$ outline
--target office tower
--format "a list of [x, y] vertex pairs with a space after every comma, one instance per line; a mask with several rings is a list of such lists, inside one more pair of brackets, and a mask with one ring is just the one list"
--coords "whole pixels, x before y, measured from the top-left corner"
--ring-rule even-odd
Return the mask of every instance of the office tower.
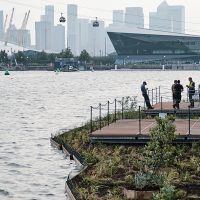
[[113, 10], [113, 25], [122, 25], [124, 22], [124, 11], [122, 10]]
[[164, 1], [158, 6], [157, 11], [158, 12], [151, 12], [149, 15], [149, 28], [152, 29], [164, 31], [173, 32], [184, 33], [185, 31], [185, 10], [184, 6], [169, 6], [166, 1]]
[[3, 22], [4, 24], [3, 19], [3, 12], [1, 9], [0, 14], [0, 40], [3, 40], [4, 31], [3, 28]]
[[41, 22], [35, 22], [35, 33], [36, 49], [39, 50], [51, 50], [52, 38], [52, 30], [51, 23], [49, 22], [43, 21], [39, 21]]
[[72, 53], [76, 56], [79, 54], [79, 50], [78, 45], [79, 43], [78, 38], [79, 40], [78, 31], [78, 26], [77, 9], [77, 5], [72, 4], [68, 4], [67, 9], [67, 44], [68, 42], [67, 47], [71, 49]]
[[60, 24], [56, 26], [54, 26], [53, 31], [53, 38], [55, 38], [51, 41], [53, 41], [53, 45], [52, 48], [53, 52], [55, 52], [60, 53], [64, 48], [65, 50], [65, 27]]
[[84, 49], [88, 51], [89, 43], [88, 45], [89, 40], [88, 42], [89, 38], [88, 36], [89, 34], [89, 20], [87, 19], [78, 19], [79, 29], [79, 55], [83, 49], [84, 51]]
[[106, 33], [105, 28], [104, 21], [99, 21], [99, 27], [93, 27], [93, 24], [94, 20], [92, 20], [90, 25], [89, 28], [89, 52], [91, 56], [100, 56], [100, 57], [105, 55], [105, 45]]
[[185, 33], [185, 7], [183, 6], [170, 6], [171, 10], [171, 12], [170, 12], [173, 19], [173, 26], [172, 31], [175, 32], [181, 33]]
[[45, 7], [45, 14], [46, 20], [44, 20], [50, 22], [53, 27], [54, 25], [54, 6], [52, 5], [48, 5], [46, 6]]
[[126, 8], [125, 17], [125, 25], [129, 27], [145, 28], [144, 27], [144, 19], [143, 8], [139, 7], [128, 7]]

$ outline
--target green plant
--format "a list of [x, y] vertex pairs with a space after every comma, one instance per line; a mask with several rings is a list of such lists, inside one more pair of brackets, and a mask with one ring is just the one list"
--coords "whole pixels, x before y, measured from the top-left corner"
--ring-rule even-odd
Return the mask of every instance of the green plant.
[[175, 150], [172, 144], [172, 143], [175, 138], [175, 127], [173, 123], [174, 122], [174, 118], [170, 117], [168, 117], [164, 119], [158, 118], [156, 118], [157, 124], [154, 128], [153, 127], [150, 131], [151, 140], [148, 143], [143, 150], [142, 155], [143, 159], [140, 162], [140, 172], [135, 175], [135, 184], [136, 188], [142, 189], [142, 188], [150, 186], [160, 186], [164, 183], [164, 179], [162, 175], [159, 171], [162, 167], [166, 167], [174, 162], [174, 152]]
[[178, 191], [174, 188], [176, 187], [169, 184], [165, 184], [160, 190], [160, 192], [153, 195], [153, 200], [177, 200], [179, 198], [178, 195]]
[[145, 173], [139, 172], [141, 173], [137, 173], [135, 176], [134, 183], [135, 181], [135, 187], [138, 189], [142, 189], [146, 187], [157, 187], [163, 185], [164, 181], [164, 177], [163, 176], [159, 174]]

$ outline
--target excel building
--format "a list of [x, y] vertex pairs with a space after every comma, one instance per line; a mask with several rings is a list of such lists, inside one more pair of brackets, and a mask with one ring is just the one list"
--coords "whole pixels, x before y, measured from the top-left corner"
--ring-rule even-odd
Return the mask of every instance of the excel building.
[[112, 29], [108, 29], [107, 32], [116, 51], [118, 55], [116, 62], [116, 64], [133, 63], [159, 63], [163, 62], [172, 63], [184, 63], [199, 62], [200, 56], [200, 36], [185, 34], [169, 32], [159, 31], [147, 29], [143, 29], [141, 28], [129, 30], [126, 28], [122, 28], [118, 29], [114, 28]]

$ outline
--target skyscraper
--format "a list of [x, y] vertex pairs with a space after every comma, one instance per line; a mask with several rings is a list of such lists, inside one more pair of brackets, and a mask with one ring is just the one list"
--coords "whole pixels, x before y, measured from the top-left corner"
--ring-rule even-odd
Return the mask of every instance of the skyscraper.
[[1, 9], [0, 14], [0, 38], [2, 41], [4, 33], [3, 26], [3, 12]]
[[173, 32], [184, 33], [185, 31], [185, 7], [183, 6], [169, 6], [166, 1], [164, 1], [158, 6], [157, 11], [158, 12], [151, 12], [149, 15], [149, 28], [152, 29], [164, 31]]
[[144, 27], [144, 19], [143, 8], [139, 7], [128, 7], [126, 8], [125, 17], [125, 25], [131, 27], [145, 28]]
[[89, 27], [89, 51], [90, 55], [95, 56], [100, 56], [100, 57], [105, 55], [105, 42], [106, 36], [107, 34], [105, 30], [105, 26], [104, 21], [98, 21], [99, 23], [99, 27], [93, 27], [93, 24], [94, 20], [92, 20]]
[[56, 40], [54, 39], [52, 39], [53, 47], [52, 45], [52, 50], [55, 52], [61, 52], [64, 48], [65, 50], [65, 27], [60, 24], [56, 26], [54, 26], [53, 31], [53, 38], [56, 38]]
[[124, 11], [122, 10], [113, 10], [113, 25], [122, 25], [124, 22]]
[[88, 51], [88, 47], [89, 37], [88, 38], [89, 32], [89, 20], [87, 19], [78, 19], [79, 27], [79, 54], [83, 49], [84, 51], [84, 49]]
[[67, 44], [68, 42], [67, 47], [71, 49], [72, 52], [75, 56], [78, 55], [79, 51], [79, 47], [78, 46], [79, 43], [78, 38], [79, 40], [78, 31], [78, 26], [77, 9], [77, 5], [73, 4], [68, 4], [67, 9]]
[[45, 16], [46, 20], [44, 20], [50, 22], [53, 27], [54, 25], [54, 6], [52, 5], [48, 5], [46, 6], [45, 7]]

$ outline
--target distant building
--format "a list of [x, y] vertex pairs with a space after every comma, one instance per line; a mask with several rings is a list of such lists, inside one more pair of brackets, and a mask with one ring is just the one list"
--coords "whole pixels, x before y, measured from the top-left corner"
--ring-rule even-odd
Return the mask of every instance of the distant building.
[[[53, 52], [61, 52], [65, 47], [65, 27], [61, 25], [54, 26], [54, 6], [50, 5], [46, 5], [48, 6], [45, 6], [45, 15], [41, 15], [40, 20], [39, 22], [35, 22], [35, 34], [36, 48], [37, 50], [41, 50]], [[55, 39], [56, 37], [56, 41]]]
[[52, 39], [53, 46], [52, 47], [53, 52], [58, 52], [58, 53], [62, 51], [64, 48], [65, 50], [65, 27], [59, 24], [59, 25], [53, 27], [53, 38], [57, 38], [56, 39]]
[[99, 27], [93, 27], [93, 24], [94, 20], [92, 20], [89, 27], [89, 52], [91, 56], [105, 56], [106, 46], [105, 48], [106, 40], [106, 34], [104, 21], [98, 21], [99, 23]]
[[144, 28], [144, 19], [143, 8], [139, 7], [127, 7], [125, 13], [125, 25], [129, 27], [135, 27]]
[[39, 21], [41, 22], [35, 22], [35, 33], [36, 49], [39, 50], [51, 50], [52, 38], [52, 30], [51, 23], [49, 22], [43, 21]]
[[87, 19], [78, 19], [79, 29], [79, 55], [83, 49], [84, 51], [84, 49], [88, 51], [89, 43], [89, 20]]
[[200, 36], [162, 31], [158, 31], [149, 29], [139, 29], [135, 28], [135, 29], [124, 27], [119, 28], [121, 29], [112, 29], [108, 30], [108, 34], [113, 44], [118, 55], [117, 62], [122, 65], [126, 59], [130, 63], [145, 63], [154, 62], [161, 63], [165, 62], [172, 63], [183, 63], [191, 60], [198, 59], [199, 61], [200, 51]]
[[184, 33], [185, 31], [185, 7], [183, 6], [169, 6], [166, 1], [164, 1], [158, 6], [157, 11], [158, 12], [150, 12], [149, 17], [149, 28], [151, 29], [164, 31], [173, 32]]
[[15, 27], [16, 26], [12, 24], [9, 30], [8, 38], [8, 42], [12, 43], [13, 44], [19, 44], [20, 41], [20, 44], [24, 47], [29, 48], [31, 45], [31, 40], [30, 31], [28, 30], [20, 30]]
[[0, 14], [0, 40], [3, 40], [4, 31], [3, 28], [3, 22], [4, 24], [3, 19], [3, 12], [1, 9]]
[[113, 10], [113, 25], [122, 25], [124, 22], [124, 11], [122, 10]]
[[51, 26], [54, 26], [54, 6], [52, 5], [48, 5], [46, 6], [45, 7], [45, 17], [46, 17], [45, 21], [47, 21], [51, 23]]
[[78, 45], [79, 43], [78, 38], [79, 40], [78, 30], [78, 26], [77, 9], [77, 5], [73, 4], [68, 4], [67, 9], [67, 47], [71, 49], [72, 52], [76, 57], [79, 53], [79, 49]]

